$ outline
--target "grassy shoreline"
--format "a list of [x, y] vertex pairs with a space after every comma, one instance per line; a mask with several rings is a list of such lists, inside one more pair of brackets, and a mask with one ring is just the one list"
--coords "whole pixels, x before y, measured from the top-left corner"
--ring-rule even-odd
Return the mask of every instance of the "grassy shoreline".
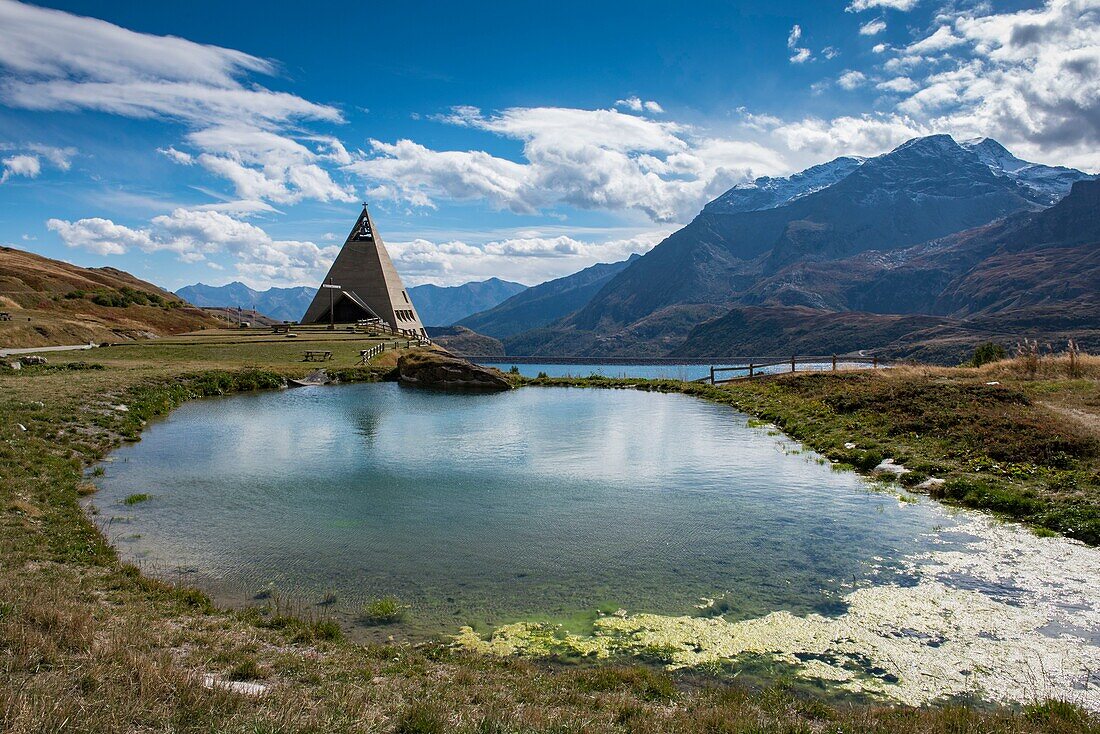
[[[604, 666], [582, 669], [472, 655], [441, 645], [355, 645], [342, 640], [339, 629], [326, 619], [217, 610], [203, 593], [150, 580], [124, 564], [80, 509], [77, 498], [91, 491], [84, 471], [122, 441], [137, 440], [145, 423], [192, 398], [273, 387], [308, 368], [281, 354], [251, 345], [213, 371], [198, 368], [209, 357], [187, 348], [166, 362], [166, 345], [146, 354], [104, 351], [0, 376], [0, 411], [3, 415], [0, 556], [0, 730], [15, 732], [78, 731], [499, 731], [867, 731], [1098, 732], [1100, 723], [1072, 706], [1048, 701], [1018, 710], [954, 704], [933, 709], [829, 704], [794, 692], [782, 677], [765, 689], [722, 683], [689, 674], [670, 675], [639, 666]], [[799, 435], [795, 418], [811, 408], [767, 381], [712, 395], [692, 392], [783, 425], [768, 413], [790, 400], [789, 433], [814, 446]], [[393, 352], [373, 368], [352, 368], [356, 345], [334, 344], [339, 351], [332, 370], [345, 381], [378, 379], [392, 364]], [[266, 685], [267, 695], [254, 697], [203, 684], [207, 674]], [[672, 385], [646, 383], [642, 389], [672, 390]], [[79, 362], [92, 356], [102, 368]]]

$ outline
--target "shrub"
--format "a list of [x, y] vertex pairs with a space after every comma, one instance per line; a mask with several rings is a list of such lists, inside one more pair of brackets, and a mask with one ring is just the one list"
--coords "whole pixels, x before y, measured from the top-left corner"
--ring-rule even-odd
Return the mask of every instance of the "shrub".
[[404, 617], [406, 607], [404, 606], [393, 596], [386, 596], [367, 603], [363, 608], [361, 618], [364, 623], [370, 625], [382, 625], [395, 623], [401, 621]]
[[127, 506], [133, 506], [149, 500], [151, 496], [147, 493], [135, 493], [128, 496], [123, 500], [123, 504]]
[[1003, 346], [993, 342], [986, 342], [981, 344], [976, 348], [968, 366], [979, 367], [985, 364], [1002, 360], [1006, 358], [1006, 352]]

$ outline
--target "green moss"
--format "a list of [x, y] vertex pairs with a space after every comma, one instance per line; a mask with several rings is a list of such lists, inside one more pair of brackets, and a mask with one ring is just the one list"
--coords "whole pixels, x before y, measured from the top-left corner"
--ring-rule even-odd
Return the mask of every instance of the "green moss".
[[406, 608], [395, 597], [385, 596], [367, 603], [362, 607], [360, 618], [363, 623], [369, 625], [385, 625], [399, 622], [405, 617]]

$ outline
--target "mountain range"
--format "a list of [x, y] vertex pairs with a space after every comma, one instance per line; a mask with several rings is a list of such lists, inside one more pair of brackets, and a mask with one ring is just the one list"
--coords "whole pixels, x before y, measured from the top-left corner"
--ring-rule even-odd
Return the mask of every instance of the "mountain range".
[[[734, 187], [707, 205], [692, 222], [628, 264], [571, 314], [526, 331], [499, 334], [509, 354], [609, 356], [709, 356], [847, 351], [876, 348], [892, 356], [920, 355], [950, 362], [984, 338], [1017, 339], [1026, 335], [1096, 337], [1100, 329], [1100, 311], [1092, 294], [1100, 288], [1094, 263], [1100, 238], [1095, 232], [1098, 183], [1081, 171], [1024, 162], [991, 138], [958, 143], [944, 134], [911, 140], [886, 154], [871, 158], [842, 157], [786, 178], [764, 178]], [[462, 323], [476, 330], [485, 315], [477, 314]]]
[[[491, 278], [484, 281], [467, 283], [459, 286], [444, 287], [428, 284], [409, 288], [408, 293], [425, 325], [449, 325], [471, 314], [491, 308], [513, 295], [523, 291], [528, 287], [522, 284]], [[221, 286], [212, 286], [200, 283], [183, 287], [176, 291], [177, 295], [200, 307], [239, 307], [255, 310], [273, 319], [284, 321], [297, 321], [302, 317], [316, 293], [316, 288], [310, 287], [270, 288], [263, 291], [253, 289], [237, 281]]]
[[470, 315], [496, 306], [510, 297], [527, 290], [527, 286], [519, 283], [502, 280], [494, 277], [480, 282], [472, 282], [457, 286], [445, 287], [427, 284], [407, 289], [422, 322], [426, 326], [448, 326]]

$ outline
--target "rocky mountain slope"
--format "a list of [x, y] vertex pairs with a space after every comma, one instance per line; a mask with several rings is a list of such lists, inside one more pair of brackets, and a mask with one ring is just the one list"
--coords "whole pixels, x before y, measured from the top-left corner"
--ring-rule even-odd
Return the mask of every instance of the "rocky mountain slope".
[[0, 311], [9, 314], [10, 320], [0, 320], [0, 346], [15, 348], [112, 341], [163, 335], [217, 326], [217, 320], [173, 294], [123, 271], [112, 268], [85, 268], [12, 248], [0, 247]]
[[[1090, 188], [1085, 185], [1057, 216], [1036, 218], [1035, 213], [1069, 193], [1073, 184], [1091, 178], [1083, 172], [1026, 163], [989, 139], [958, 144], [946, 134], [911, 140], [888, 153], [871, 159], [841, 158], [786, 179], [763, 179], [731, 190], [707, 206], [695, 219], [611, 280], [579, 311], [554, 323], [504, 339], [508, 353], [622, 355], [653, 353], [698, 354], [703, 342], [699, 334], [686, 344], [683, 336], [700, 323], [739, 308], [759, 306], [889, 314], [922, 314], [964, 321], [992, 306], [1001, 319], [1009, 303], [1036, 308], [1025, 293], [1065, 265], [1072, 269], [1073, 291], [1090, 278], [1088, 253], [1021, 255], [1021, 249], [1001, 251], [993, 240], [999, 235], [1030, 244], [1054, 241], [1043, 227], [1079, 232], [1088, 216], [1064, 218], [1071, 206], [1086, 206]], [[1000, 297], [978, 296], [996, 272], [1002, 279], [1009, 269], [1021, 274]], [[714, 327], [705, 343], [715, 356], [749, 344], [716, 337], [724, 330]], [[774, 350], [787, 353], [782, 330], [771, 338]], [[823, 332], [814, 351], [834, 351]], [[988, 262], [988, 273], [977, 266], [996, 253], [1002, 260]], [[864, 347], [880, 346], [869, 332]], [[971, 282], [959, 278], [974, 269]], [[760, 318], [761, 311], [739, 312]]]
[[458, 324], [479, 333], [485, 334], [499, 339], [542, 327], [570, 314], [582, 307], [606, 284], [641, 256], [633, 255], [626, 260], [616, 263], [594, 265], [573, 274], [534, 286], [504, 301], [495, 307], [460, 320]]

